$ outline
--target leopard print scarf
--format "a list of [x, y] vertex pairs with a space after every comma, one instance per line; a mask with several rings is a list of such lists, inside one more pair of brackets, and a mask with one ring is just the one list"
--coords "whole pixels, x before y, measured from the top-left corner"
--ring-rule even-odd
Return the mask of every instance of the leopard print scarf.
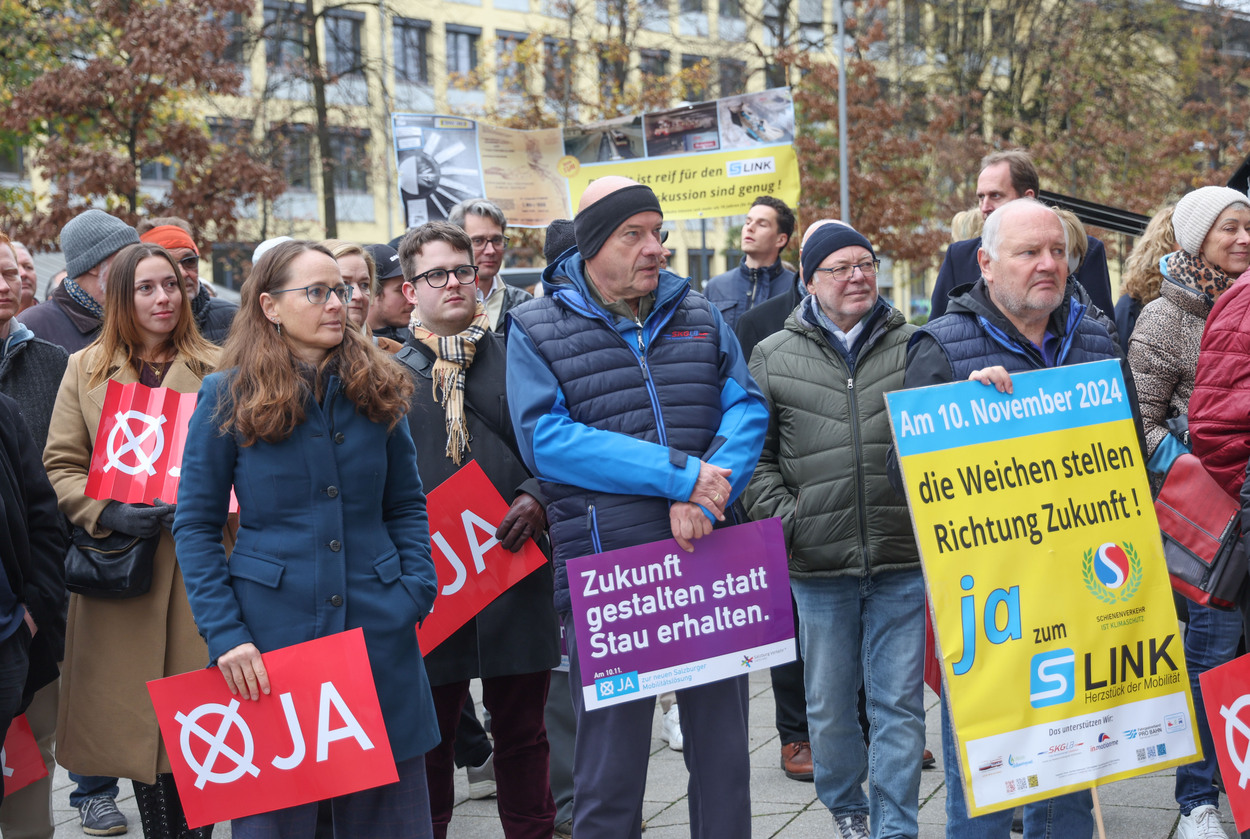
[[1209, 296], [1213, 302], [1235, 282], [1236, 278], [1228, 276], [1220, 269], [1209, 264], [1200, 256], [1192, 256], [1184, 251], [1179, 251], [1167, 257], [1166, 265], [1168, 277]]

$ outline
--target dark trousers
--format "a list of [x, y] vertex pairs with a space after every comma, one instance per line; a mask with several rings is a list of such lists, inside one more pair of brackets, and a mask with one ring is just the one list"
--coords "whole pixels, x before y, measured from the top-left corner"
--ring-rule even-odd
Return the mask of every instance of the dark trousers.
[[804, 680], [804, 665], [801, 648], [798, 644], [799, 629], [797, 609], [792, 598], [792, 608], [794, 612], [797, 657], [794, 662], [773, 667], [770, 672], [775, 704], [775, 724], [782, 745], [810, 741], [806, 709], [806, 698]]
[[[574, 826], [578, 839], [641, 839], [642, 808], [650, 751], [655, 702], [651, 697], [593, 710], [585, 709], [572, 618], [565, 616], [570, 659], [570, 692], [576, 715]], [[751, 835], [750, 772], [748, 749], [748, 684], [746, 675], [676, 691], [683, 741], [683, 758], [689, 772], [688, 797], [691, 839], [748, 839]]]
[[[507, 839], [550, 839], [553, 831], [555, 810], [549, 783], [549, 751], [543, 714], [550, 677], [550, 671], [483, 679], [483, 704], [491, 715], [494, 740], [494, 765], [500, 821]], [[455, 740], [469, 687], [469, 680], [431, 687], [442, 740], [425, 757], [434, 835], [436, 839], [445, 839], [454, 804]]]
[[[397, 763], [399, 782], [342, 796], [331, 800], [335, 836], [339, 839], [432, 839], [424, 758], [419, 757]], [[233, 820], [231, 826], [233, 839], [310, 839], [315, 834], [318, 804], [312, 803]]]
[[574, 791], [573, 761], [576, 730], [574, 712], [570, 695], [568, 671], [552, 670], [545, 715], [546, 727], [550, 749], [550, 767], [551, 789], [556, 808], [556, 825], [572, 820]]
[[[29, 663], [28, 655], [31, 638], [30, 632], [23, 623], [7, 638], [0, 642], [0, 732], [7, 732], [9, 725], [20, 709]], [[0, 801], [4, 795], [3, 775], [0, 775]]]
[[490, 741], [478, 717], [472, 695], [466, 695], [455, 738], [455, 746], [454, 759], [456, 768], [469, 766], [479, 767], [490, 757], [492, 750]]

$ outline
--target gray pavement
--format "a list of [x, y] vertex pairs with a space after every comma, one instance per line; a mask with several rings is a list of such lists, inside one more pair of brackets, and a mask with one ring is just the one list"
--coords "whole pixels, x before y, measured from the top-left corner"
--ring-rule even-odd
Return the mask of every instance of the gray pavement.
[[[752, 774], [753, 837], [791, 839], [827, 839], [831, 834], [831, 816], [815, 797], [813, 785], [787, 780], [779, 769], [780, 745], [773, 723], [774, 710], [768, 673], [764, 671], [750, 674], [750, 739]], [[1101, 787], [1099, 792], [1107, 839], [1171, 839], [1174, 835], [1178, 814], [1173, 796], [1174, 772], [1165, 771]], [[677, 839], [689, 836], [689, 821], [685, 794], [687, 777], [681, 753], [670, 750], [660, 736], [660, 718], [657, 710], [652, 736], [652, 754], [643, 813], [649, 824], [643, 839]], [[920, 839], [943, 839], [945, 795], [941, 760], [938, 697], [927, 691], [927, 743], [939, 758], [938, 768], [922, 773], [920, 818]], [[457, 773], [457, 804], [448, 839], [504, 839], [493, 800], [475, 801], [468, 798], [464, 772]], [[76, 812], [68, 806], [69, 781], [64, 771], [58, 769], [54, 784], [54, 813], [57, 839], [82, 839]], [[141, 836], [133, 795], [128, 782], [123, 782], [119, 805], [131, 820], [130, 836]], [[1230, 812], [1222, 801], [1222, 814], [1229, 837], [1236, 836]], [[216, 829], [215, 837], [229, 837], [228, 824]]]

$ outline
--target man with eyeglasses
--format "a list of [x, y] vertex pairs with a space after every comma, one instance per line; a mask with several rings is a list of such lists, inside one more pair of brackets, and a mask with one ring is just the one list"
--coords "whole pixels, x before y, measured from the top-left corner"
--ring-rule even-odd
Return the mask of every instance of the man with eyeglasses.
[[477, 265], [479, 294], [484, 301], [486, 314], [492, 329], [497, 332], [503, 332], [504, 318], [508, 311], [534, 297], [526, 291], [509, 285], [499, 276], [509, 239], [506, 233], [507, 220], [503, 212], [495, 203], [483, 198], [464, 200], [453, 207], [448, 216], [448, 221], [464, 230], [469, 237], [473, 247], [472, 262]]
[[[511, 507], [493, 535], [507, 551], [517, 552], [532, 538], [542, 544], [546, 523], [541, 490], [519, 457], [505, 400], [505, 340], [488, 329], [483, 305], [477, 298], [477, 273], [467, 232], [441, 220], [413, 228], [400, 243], [399, 253], [404, 275], [403, 293], [415, 307], [411, 336], [396, 358], [411, 370], [416, 386], [407, 420], [421, 455], [422, 481], [428, 486], [439, 485], [474, 460]], [[425, 657], [442, 742], [425, 755], [435, 839], [445, 837], [455, 803], [453, 778], [470, 679], [481, 678], [483, 703], [491, 714], [494, 742], [493, 762], [500, 819], [507, 839], [551, 839], [555, 814], [548, 773], [549, 752], [544, 715], [551, 669], [559, 663], [558, 626], [552, 599], [552, 570], [548, 563], [503, 593]]]
[[[574, 224], [577, 249], [555, 264], [549, 294], [512, 310], [508, 333], [507, 396], [521, 454], [544, 492], [555, 563], [555, 606], [564, 619], [570, 658], [570, 691], [577, 721], [574, 762], [573, 826], [577, 839], [639, 839], [655, 703], [652, 697], [587, 711], [583, 698], [566, 566], [567, 559], [673, 538], [684, 551], [733, 515], [730, 508], [746, 483], [758, 457], [768, 416], [762, 397], [748, 372], [737, 341], [716, 308], [679, 276], [661, 268], [663, 213], [652, 189], [617, 175], [594, 180], [583, 194]], [[746, 676], [677, 690], [688, 782], [691, 839], [746, 839], [751, 835]]]
[[194, 317], [201, 334], [208, 340], [219, 345], [223, 345], [238, 308], [236, 304], [213, 296], [200, 282], [198, 273], [200, 254], [189, 232], [189, 225], [182, 219], [170, 217], [153, 220], [162, 223], [140, 232], [141, 241], [160, 245], [170, 252], [182, 271], [187, 295], [190, 299]]
[[750, 207], [741, 231], [742, 260], [740, 265], [709, 280], [703, 292], [720, 310], [730, 328], [735, 328], [740, 317], [756, 306], [772, 298], [789, 293], [795, 282], [795, 272], [786, 268], [781, 261], [780, 254], [788, 245], [795, 228], [795, 213], [782, 201], [771, 196], [758, 196]]
[[[884, 394], [903, 387], [908, 341], [916, 329], [876, 291], [878, 262], [869, 240], [848, 225], [831, 223], [818, 228], [804, 245], [801, 264], [809, 294], [787, 319], [784, 329], [759, 342], [749, 366], [767, 400], [771, 416], [761, 457], [742, 499], [752, 519], [781, 517], [788, 546], [791, 589], [798, 609], [809, 730], [817, 795], [833, 816], [835, 838], [916, 837], [922, 750], [924, 746], [923, 668], [925, 612], [924, 581], [906, 502], [893, 493], [886, 468], [891, 439]], [[858, 689], [864, 684], [871, 735], [867, 749], [857, 716]]]

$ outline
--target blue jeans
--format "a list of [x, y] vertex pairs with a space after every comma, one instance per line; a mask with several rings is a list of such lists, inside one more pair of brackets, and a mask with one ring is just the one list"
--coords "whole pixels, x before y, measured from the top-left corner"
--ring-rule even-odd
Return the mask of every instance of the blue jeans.
[[83, 776], [69, 771], [68, 777], [78, 785], [69, 793], [69, 802], [72, 807], [77, 808], [86, 800], [96, 797], [107, 797], [115, 799], [119, 795], [118, 779], [114, 777], [100, 776]]
[[1235, 656], [1242, 631], [1241, 613], [1212, 609], [1190, 602], [1188, 606], [1189, 618], [1184, 637], [1184, 649], [1194, 706], [1196, 724], [1201, 741], [1204, 757], [1203, 761], [1178, 766], [1176, 772], [1175, 797], [1182, 814], [1188, 815], [1194, 808], [1203, 805], [1218, 805], [1218, 791], [1214, 782], [1218, 769], [1215, 747], [1203, 704], [1199, 676], [1208, 670], [1232, 660]]
[[[791, 586], [799, 614], [801, 647], [804, 658], [808, 724], [814, 761], [814, 778], [817, 795], [834, 816], [867, 812], [874, 839], [916, 836], [922, 752], [924, 745], [923, 670], [925, 607], [923, 575], [920, 570], [885, 572], [857, 577], [791, 579]], [[866, 750], [857, 712], [858, 689], [863, 679], [871, 737]], [[869, 785], [867, 799], [861, 787], [867, 778]]]
[[[967, 813], [960, 771], [961, 758], [951, 725], [946, 695], [943, 689], [941, 700], [943, 758], [946, 788], [947, 839], [1009, 839], [1013, 812], [1011, 808], [970, 819]], [[1024, 805], [1024, 839], [1091, 839], [1094, 830], [1093, 803], [1090, 791], [1083, 790]]]

